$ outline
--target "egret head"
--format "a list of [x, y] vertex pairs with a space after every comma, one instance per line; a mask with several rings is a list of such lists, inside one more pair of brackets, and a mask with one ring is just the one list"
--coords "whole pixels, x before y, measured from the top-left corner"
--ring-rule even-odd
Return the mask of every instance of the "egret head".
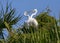
[[28, 16], [26, 15], [28, 14], [26, 10], [24, 13], [25, 16]]
[[37, 9], [35, 9], [32, 11], [33, 13], [37, 12]]

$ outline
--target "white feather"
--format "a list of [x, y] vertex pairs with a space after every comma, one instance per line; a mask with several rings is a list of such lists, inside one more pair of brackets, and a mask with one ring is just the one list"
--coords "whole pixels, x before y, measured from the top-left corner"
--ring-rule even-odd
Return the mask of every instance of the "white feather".
[[37, 9], [34, 9], [32, 14], [33, 15], [29, 16], [27, 11], [24, 12], [24, 15], [27, 16], [28, 16], [28, 20], [25, 21], [25, 22], [27, 26], [28, 27], [32, 25], [34, 25], [34, 27], [38, 27], [38, 23], [36, 19], [32, 17], [35, 15], [36, 15], [37, 11]]

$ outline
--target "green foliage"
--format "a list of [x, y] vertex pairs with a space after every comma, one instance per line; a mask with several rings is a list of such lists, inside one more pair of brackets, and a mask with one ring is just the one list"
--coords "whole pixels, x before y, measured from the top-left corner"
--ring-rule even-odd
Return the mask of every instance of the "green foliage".
[[37, 20], [39, 24], [39, 28], [44, 27], [45, 27], [47, 26], [48, 30], [50, 26], [50, 28], [54, 26], [55, 21], [56, 21], [54, 17], [50, 16], [49, 16], [47, 12], [44, 12], [42, 13], [36, 17]]
[[10, 3], [8, 6], [8, 2], [4, 11], [3, 7], [1, 8], [0, 15], [0, 31], [2, 32], [5, 27], [9, 32], [11, 36], [12, 34], [12, 25], [15, 25], [21, 18], [20, 14], [19, 16], [16, 16], [15, 12], [16, 12], [15, 8], [11, 8]]
[[[53, 17], [48, 15], [50, 14], [47, 12], [43, 12], [37, 16], [36, 17], [37, 22], [38, 20], [38, 24], [39, 24], [37, 29], [34, 28], [34, 26], [30, 26], [29, 29], [25, 28], [25, 26], [21, 27], [23, 28], [18, 28], [17, 30], [12, 32], [12, 25], [14, 25], [22, 18], [19, 16], [16, 17], [15, 13], [15, 9], [13, 8], [9, 8], [8, 3], [7, 4], [5, 12], [2, 7], [2, 10], [0, 12], [0, 35], [4, 33], [2, 33], [4, 27], [5, 28], [6, 28], [11, 36], [9, 37], [5, 40], [0, 40], [0, 43], [60, 43], [59, 40], [60, 42], [60, 28], [58, 24], [57, 26], [58, 23], [56, 19]], [[22, 32], [23, 32], [23, 33], [22, 34]]]
[[[11, 37], [8, 39], [8, 41], [7, 41], [8, 43], [59, 43], [59, 41], [60, 39], [58, 39], [59, 38], [59, 36], [56, 36], [60, 34], [59, 32], [59, 26], [57, 26], [56, 19], [54, 17], [50, 16], [48, 14], [47, 12], [44, 12], [39, 15], [36, 18], [39, 24], [39, 26], [38, 26], [38, 30], [35, 30], [35, 28], [31, 26], [30, 27], [29, 29], [27, 29], [23, 26], [23, 28], [19, 28], [18, 31], [15, 34], [14, 36], [12, 36], [12, 38]], [[23, 33], [20, 32], [21, 30]], [[35, 31], [34, 30], [35, 30]]]

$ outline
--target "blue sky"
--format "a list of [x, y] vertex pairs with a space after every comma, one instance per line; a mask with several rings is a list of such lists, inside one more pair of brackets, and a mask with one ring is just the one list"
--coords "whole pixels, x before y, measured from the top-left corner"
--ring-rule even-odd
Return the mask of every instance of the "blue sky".
[[56, 17], [57, 18], [60, 11], [60, 7], [59, 3], [60, 5], [60, 0], [1, 0], [0, 1], [4, 6], [5, 7], [7, 1], [10, 3], [11, 1], [12, 3], [13, 8], [16, 8], [17, 12], [20, 12], [23, 16], [23, 14], [25, 10], [29, 10], [37, 8], [38, 10], [38, 14], [44, 10], [45, 10], [45, 9], [48, 5], [51, 10], [52, 11], [50, 15], [52, 16], [55, 15]]
[[[3, 4], [4, 9], [5, 9], [7, 1], [8, 1], [8, 3], [12, 2], [12, 7], [15, 8], [16, 8], [17, 14], [16, 14], [17, 16], [19, 12], [23, 17], [23, 15], [24, 11], [28, 11], [32, 9], [35, 9], [35, 7], [38, 11], [37, 15], [38, 14], [44, 10], [46, 10], [47, 6], [51, 9], [52, 12], [50, 14], [51, 16], [55, 16], [57, 19], [60, 11], [60, 0], [0, 0], [0, 4]], [[26, 19], [25, 17], [17, 24], [23, 24]]]
[[[45, 9], [48, 5], [49, 7], [50, 8], [52, 12], [49, 14], [52, 16], [56, 15], [55, 16], [57, 19], [58, 17], [58, 15], [60, 11], [60, 0], [0, 0], [0, 2], [1, 4], [2, 2], [4, 9], [7, 1], [10, 2], [8, 3], [12, 2], [12, 7], [17, 9], [15, 10], [20, 13], [21, 13], [22, 16], [25, 10], [27, 10], [27, 11], [32, 9], [36, 9], [34, 8], [38, 9], [38, 14], [44, 10], [45, 10]], [[23, 18], [21, 22], [21, 23], [25, 21], [25, 18]]]
[[3, 5], [5, 7], [7, 1], [10, 3], [11, 1], [12, 3], [12, 7], [17, 9], [16, 10], [16, 11], [22, 14], [22, 16], [25, 10], [29, 10], [37, 8], [38, 10], [38, 14], [44, 10], [45, 10], [45, 9], [48, 5], [51, 10], [52, 11], [50, 15], [52, 16], [55, 15], [57, 19], [58, 17], [58, 15], [60, 11], [60, 7], [59, 3], [60, 5], [60, 0], [1, 0], [0, 1]]

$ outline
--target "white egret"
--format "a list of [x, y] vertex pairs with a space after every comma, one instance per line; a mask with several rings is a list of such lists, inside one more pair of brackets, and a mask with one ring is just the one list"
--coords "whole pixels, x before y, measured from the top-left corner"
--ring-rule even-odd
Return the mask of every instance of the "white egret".
[[35, 10], [32, 10], [32, 14], [33, 15], [29, 16], [27, 11], [24, 12], [24, 15], [28, 17], [28, 20], [25, 21], [26, 24], [29, 29], [29, 26], [34, 26], [36, 29], [38, 27], [38, 23], [36, 19], [32, 17], [35, 15], [36, 15], [37, 11], [37, 9], [33, 9]]

